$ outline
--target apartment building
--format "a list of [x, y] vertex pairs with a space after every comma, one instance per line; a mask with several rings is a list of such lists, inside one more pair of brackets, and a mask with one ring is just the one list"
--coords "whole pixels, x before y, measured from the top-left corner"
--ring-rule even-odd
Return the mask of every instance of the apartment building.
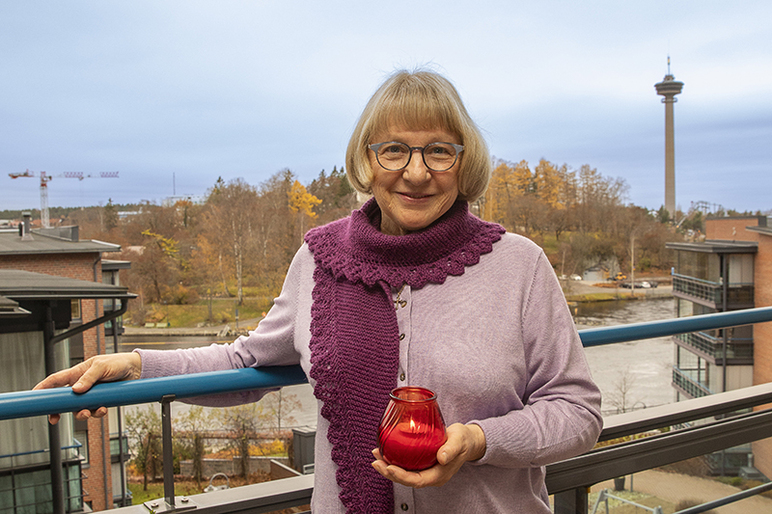
[[[768, 226], [768, 218], [763, 216], [707, 218], [705, 240], [697, 243], [667, 243], [667, 247], [676, 251], [676, 264], [673, 275], [673, 293], [676, 303], [676, 315], [680, 317], [772, 305], [772, 227]], [[674, 339], [675, 347], [673, 383], [677, 400], [699, 397], [772, 381], [772, 326], [768, 323], [677, 335]], [[762, 440], [751, 445], [735, 448], [713, 456], [710, 461], [715, 472], [738, 473], [755, 468], [768, 477], [772, 477], [772, 441]]]
[[[0, 296], [8, 307], [5, 316], [0, 316], [0, 346], [6, 358], [0, 360], [0, 392], [28, 390], [49, 373], [95, 355], [115, 351], [121, 330], [119, 315], [132, 295], [117, 281], [118, 271], [128, 263], [102, 260], [102, 254], [121, 251], [119, 246], [104, 242], [79, 240], [77, 227], [31, 230], [28, 216], [17, 231], [0, 231]], [[81, 423], [68, 414], [54, 430], [43, 417], [0, 421], [0, 430], [4, 435], [0, 440], [0, 508], [17, 508], [21, 505], [29, 505], [27, 512], [51, 512], [51, 506], [63, 501], [66, 512], [110, 509], [114, 505], [127, 505], [130, 501], [125, 482], [126, 449], [120, 424], [120, 413], [113, 408], [106, 418]], [[48, 451], [59, 446], [62, 452]], [[63, 491], [56, 493], [61, 480]]]

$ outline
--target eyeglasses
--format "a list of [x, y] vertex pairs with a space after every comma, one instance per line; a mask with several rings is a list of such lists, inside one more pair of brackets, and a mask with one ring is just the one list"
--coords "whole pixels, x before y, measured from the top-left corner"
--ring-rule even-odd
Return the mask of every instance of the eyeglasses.
[[447, 171], [453, 167], [457, 161], [459, 155], [464, 149], [464, 145], [440, 142], [432, 143], [423, 147], [413, 147], [401, 142], [392, 141], [369, 145], [370, 149], [374, 151], [378, 164], [388, 171], [400, 171], [406, 168], [410, 162], [414, 151], [421, 150], [423, 162], [430, 171], [441, 172]]

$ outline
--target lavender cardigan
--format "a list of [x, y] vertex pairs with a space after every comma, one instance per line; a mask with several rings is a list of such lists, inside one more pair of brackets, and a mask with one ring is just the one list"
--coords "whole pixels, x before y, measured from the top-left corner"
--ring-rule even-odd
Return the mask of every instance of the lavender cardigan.
[[[403, 288], [396, 312], [401, 335], [398, 385], [419, 385], [436, 391], [446, 424], [475, 422], [483, 428], [488, 446], [483, 459], [467, 464], [443, 487], [415, 489], [394, 485], [395, 513], [499, 512], [550, 513], [544, 479], [544, 466], [591, 449], [601, 431], [600, 393], [591, 378], [576, 330], [554, 273], [542, 250], [526, 238], [506, 233], [489, 254], [485, 254], [461, 276], [449, 276], [443, 285], [429, 284], [419, 289]], [[183, 350], [165, 351], [137, 350], [142, 356], [142, 378], [263, 365], [301, 364], [307, 374], [310, 368], [309, 348], [314, 259], [305, 245], [295, 254], [280, 297], [256, 330], [230, 344]], [[326, 514], [346, 512], [340, 501], [327, 433], [328, 421], [318, 414], [313, 511]], [[195, 399], [198, 404], [222, 406], [258, 400], [261, 391]]]

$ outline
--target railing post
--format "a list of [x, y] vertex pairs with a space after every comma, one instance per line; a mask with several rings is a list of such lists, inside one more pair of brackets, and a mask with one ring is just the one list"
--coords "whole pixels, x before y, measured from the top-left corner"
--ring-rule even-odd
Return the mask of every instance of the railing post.
[[[64, 492], [62, 462], [60, 429], [58, 424], [47, 423], [49, 439], [52, 508], [54, 514], [64, 514], [66, 510]], [[45, 320], [43, 328], [44, 350], [44, 363], [46, 376], [56, 371], [55, 353], [53, 339], [55, 332], [55, 323], [53, 319], [53, 313], [52, 302], [47, 302], [45, 309]]]
[[162, 416], [162, 438], [163, 460], [164, 497], [168, 507], [174, 508], [175, 504], [173, 461], [172, 432], [171, 404], [177, 397], [172, 394], [163, 396], [161, 400]]
[[554, 514], [588, 514], [588, 488], [580, 487], [575, 489], [561, 492], [554, 495]]
[[173, 455], [172, 434], [172, 427], [171, 404], [177, 397], [173, 394], [163, 395], [160, 401], [162, 413], [162, 435], [163, 469], [164, 495], [164, 503], [162, 506], [159, 500], [145, 502], [145, 507], [149, 510], [151, 514], [169, 512], [178, 512], [197, 508], [196, 504], [192, 502], [186, 497], [182, 497], [179, 505], [175, 498], [174, 483]]

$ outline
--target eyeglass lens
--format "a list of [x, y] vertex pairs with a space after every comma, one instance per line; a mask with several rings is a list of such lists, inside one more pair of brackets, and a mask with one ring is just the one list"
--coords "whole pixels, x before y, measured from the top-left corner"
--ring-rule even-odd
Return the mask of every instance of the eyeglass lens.
[[[425, 165], [432, 171], [446, 171], [452, 167], [455, 163], [457, 158], [457, 152], [453, 145], [446, 143], [438, 143], [440, 142], [427, 145], [421, 149], [422, 154]], [[406, 167], [410, 160], [412, 155], [413, 149], [406, 144], [397, 142], [393, 142], [380, 146], [376, 153], [379, 164], [387, 170], [396, 171], [400, 170]]]

